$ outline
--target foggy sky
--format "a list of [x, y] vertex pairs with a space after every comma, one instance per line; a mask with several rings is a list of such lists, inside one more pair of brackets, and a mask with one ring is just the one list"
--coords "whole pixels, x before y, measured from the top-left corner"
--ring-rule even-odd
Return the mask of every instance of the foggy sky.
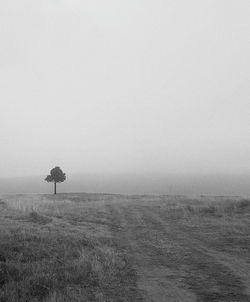
[[61, 166], [66, 173], [242, 173], [250, 171], [250, 12], [250, 0], [192, 0], [188, 1], [182, 0], [129, 0], [125, 1], [109, 0], [42, 0], [1, 0], [0, 8], [0, 176], [44, 175], [55, 165]]

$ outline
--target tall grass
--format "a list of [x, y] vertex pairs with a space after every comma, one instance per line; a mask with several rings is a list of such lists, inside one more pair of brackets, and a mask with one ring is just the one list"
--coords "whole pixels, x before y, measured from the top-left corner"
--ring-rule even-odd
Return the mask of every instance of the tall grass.
[[[113, 237], [108, 239], [93, 237], [80, 226], [67, 223], [66, 216], [70, 215], [71, 220], [77, 219], [87, 208], [78, 200], [63, 199], [62, 196], [56, 197], [51, 197], [35, 195], [23, 195], [25, 196], [9, 197], [4, 200], [4, 211], [0, 213], [0, 253], [6, 257], [7, 261], [0, 264], [0, 302], [54, 302], [73, 301], [77, 302], [88, 301], [131, 301], [133, 295], [126, 293], [135, 290], [136, 286], [135, 279], [135, 272], [124, 254], [116, 249], [117, 243]], [[96, 219], [96, 212], [86, 212], [93, 216], [88, 219]], [[56, 217], [61, 214], [60, 223]]]
[[231, 216], [236, 214], [243, 213], [245, 211], [250, 208], [250, 199], [239, 199], [241, 200], [232, 201], [234, 200], [224, 201], [219, 203], [217, 202], [211, 202], [203, 204], [195, 205], [189, 204], [184, 207], [184, 210], [193, 214], [203, 215], [216, 216], [231, 215]]

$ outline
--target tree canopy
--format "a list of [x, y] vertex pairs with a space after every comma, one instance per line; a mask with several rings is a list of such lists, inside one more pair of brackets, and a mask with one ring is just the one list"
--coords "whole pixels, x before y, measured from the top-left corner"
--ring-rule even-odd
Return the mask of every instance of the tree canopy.
[[47, 175], [46, 179], [45, 177], [45, 181], [49, 182], [53, 182], [54, 184], [54, 194], [56, 194], [56, 183], [64, 182], [66, 179], [66, 174], [62, 171], [60, 167], [57, 166], [51, 170], [49, 175]]

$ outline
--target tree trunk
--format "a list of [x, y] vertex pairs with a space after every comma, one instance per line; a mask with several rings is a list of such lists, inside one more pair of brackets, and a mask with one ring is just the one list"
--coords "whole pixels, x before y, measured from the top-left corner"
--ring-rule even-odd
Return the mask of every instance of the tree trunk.
[[56, 182], [54, 182], [54, 194], [56, 194]]

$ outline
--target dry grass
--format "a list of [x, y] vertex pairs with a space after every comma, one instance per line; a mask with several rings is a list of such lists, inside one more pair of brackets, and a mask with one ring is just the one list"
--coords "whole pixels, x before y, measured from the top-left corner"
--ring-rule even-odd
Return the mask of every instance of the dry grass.
[[[3, 196], [0, 200], [0, 302], [75, 302], [90, 301], [109, 302], [128, 301], [135, 302], [144, 300], [142, 290], [138, 288], [138, 275], [142, 276], [141, 270], [153, 275], [147, 280], [140, 280], [148, 288], [152, 290], [148, 295], [154, 295], [154, 285], [156, 289], [154, 301], [164, 301], [164, 295], [157, 292], [171, 293], [168, 301], [181, 301], [176, 298], [182, 292], [197, 296], [186, 301], [248, 301], [247, 284], [250, 279], [248, 268], [250, 248], [250, 199], [238, 197], [215, 197], [201, 196], [197, 197], [175, 196], [130, 196], [95, 194], [60, 194], [56, 195], [27, 195]], [[159, 272], [164, 272], [160, 282], [155, 285]], [[170, 281], [173, 285], [173, 289], [169, 288]]]
[[[87, 205], [90, 200], [84, 200], [83, 196], [79, 196], [77, 201], [75, 197], [70, 200], [61, 195], [51, 197], [42, 195], [22, 195], [3, 198], [0, 207], [0, 254], [6, 258], [6, 262], [0, 262], [0, 301], [4, 302], [71, 301], [132, 301], [130, 297], [131, 288], [136, 288], [135, 274], [125, 255], [116, 250], [116, 242], [111, 238], [92, 236], [79, 221], [82, 214], [90, 220], [98, 221], [98, 215], [93, 216], [95, 212], [90, 210]], [[131, 278], [131, 282], [123, 283]], [[80, 223], [71, 223], [75, 221]]]
[[111, 206], [117, 225], [117, 229], [121, 236], [126, 233], [124, 240], [129, 240], [131, 245], [142, 276], [140, 282], [142, 287], [146, 292], [146, 301], [152, 297], [152, 301], [162, 302], [191, 301], [208, 302], [212, 301], [223, 302], [250, 302], [250, 214], [249, 199], [238, 197], [215, 197], [201, 196], [197, 197], [177, 196], [156, 196], [149, 198], [137, 196], [133, 201]]
[[250, 200], [248, 199], [244, 199], [234, 200], [230, 200], [219, 202], [209, 202], [204, 204], [194, 205], [190, 204], [185, 206], [184, 209], [185, 210], [194, 214], [201, 215], [221, 216], [228, 215], [234, 215], [242, 213], [244, 213], [244, 211], [248, 211], [250, 207]]

